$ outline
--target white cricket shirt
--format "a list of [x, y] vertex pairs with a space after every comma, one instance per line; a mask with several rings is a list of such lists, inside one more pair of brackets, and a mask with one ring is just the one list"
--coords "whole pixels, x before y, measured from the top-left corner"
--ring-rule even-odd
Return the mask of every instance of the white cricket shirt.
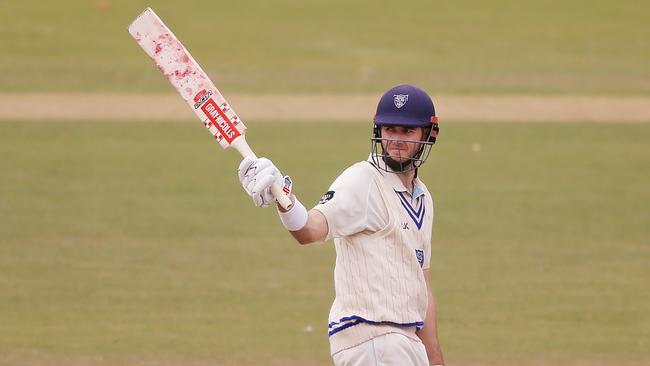
[[429, 268], [431, 249], [431, 235], [434, 212], [433, 201], [426, 187], [419, 179], [415, 179], [413, 192], [409, 192], [395, 173], [382, 171], [376, 168], [370, 160], [354, 164], [344, 171], [333, 183], [318, 205], [313, 207], [324, 215], [328, 224], [327, 240], [333, 238], [337, 256], [334, 274], [336, 296], [329, 314], [329, 330], [331, 354], [352, 347], [382, 334], [397, 332], [419, 341], [414, 331], [423, 326], [427, 305], [427, 288], [422, 270]]

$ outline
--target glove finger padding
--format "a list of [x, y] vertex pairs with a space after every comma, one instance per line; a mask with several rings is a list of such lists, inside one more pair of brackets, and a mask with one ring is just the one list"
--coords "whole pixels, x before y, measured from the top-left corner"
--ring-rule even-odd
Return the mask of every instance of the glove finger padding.
[[272, 161], [267, 158], [263, 157], [259, 157], [255, 163], [255, 164], [259, 171], [268, 167], [275, 167], [275, 166]]
[[238, 175], [240, 179], [240, 180], [244, 178], [246, 176], [250, 169], [259, 159], [256, 159], [250, 156], [248, 156], [241, 160], [239, 167], [238, 168]]
[[[252, 189], [251, 194], [262, 198], [261, 207], [265, 207], [275, 201], [275, 199], [271, 191], [271, 186], [274, 184], [281, 184], [283, 178], [278, 169], [275, 166], [271, 165], [260, 171], [257, 175], [256, 183]], [[260, 206], [260, 202], [254, 202], [259, 206]]]
[[244, 186], [244, 189], [248, 195], [252, 196], [253, 194], [253, 190], [257, 182], [257, 180], [255, 179], [253, 179], [246, 182], [246, 186]]
[[242, 160], [238, 169], [238, 175], [241, 183], [244, 189], [251, 197], [255, 205], [259, 207], [266, 207], [270, 204], [276, 200], [271, 192], [270, 187], [275, 183], [282, 185], [283, 181], [283, 176], [277, 168], [269, 159], [265, 158], [253, 159], [255, 158], [247, 157]]
[[249, 156], [244, 158], [241, 162], [238, 168], [238, 176], [241, 183], [245, 191], [250, 195], [250, 190], [248, 187], [254, 179], [254, 170], [255, 172], [254, 166], [257, 160], [257, 159]]
[[273, 165], [269, 165], [265, 166], [257, 166], [256, 169], [255, 178], [258, 180], [262, 178], [263, 177], [270, 176], [274, 176], [279, 182], [282, 178], [282, 175], [278, 169]]
[[274, 175], [265, 175], [256, 180], [252, 186], [251, 193], [253, 195], [267, 191], [270, 193], [270, 188], [273, 184], [277, 182], [277, 177]]
[[251, 190], [251, 196], [256, 206], [261, 207], [266, 207], [275, 200], [274, 196], [271, 192], [270, 187], [277, 181], [275, 175], [266, 175], [257, 180]]

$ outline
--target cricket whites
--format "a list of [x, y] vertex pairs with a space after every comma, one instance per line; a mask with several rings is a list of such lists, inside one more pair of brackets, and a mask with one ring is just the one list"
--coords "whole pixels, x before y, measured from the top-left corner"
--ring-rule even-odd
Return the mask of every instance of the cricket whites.
[[[244, 124], [206, 74], [178, 39], [156, 14], [151, 8], [146, 8], [131, 24], [128, 29], [132, 36], [175, 88], [213, 136], [224, 149], [232, 146], [244, 157], [255, 156], [245, 139], [246, 128]], [[282, 190], [280, 184], [274, 184], [271, 188], [273, 195], [283, 208], [288, 209], [291, 205], [291, 200]]]

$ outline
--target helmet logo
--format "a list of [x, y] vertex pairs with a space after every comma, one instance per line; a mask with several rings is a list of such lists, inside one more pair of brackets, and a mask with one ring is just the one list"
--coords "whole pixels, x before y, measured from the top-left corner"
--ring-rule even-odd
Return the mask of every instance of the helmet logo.
[[408, 94], [397, 94], [395, 95], [394, 96], [394, 102], [395, 106], [399, 109], [403, 107], [406, 103], [408, 100]]

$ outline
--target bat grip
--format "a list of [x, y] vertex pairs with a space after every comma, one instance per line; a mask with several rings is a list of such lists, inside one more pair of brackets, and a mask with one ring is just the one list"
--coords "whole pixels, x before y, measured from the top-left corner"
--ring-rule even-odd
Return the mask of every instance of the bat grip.
[[[271, 191], [280, 206], [286, 210], [289, 210], [293, 205], [290, 198], [283, 192], [282, 188], [279, 184], [275, 183], [271, 186]], [[255, 154], [250, 147], [246, 141], [243, 134], [235, 140], [230, 144], [244, 157], [249, 157], [257, 158]]]

